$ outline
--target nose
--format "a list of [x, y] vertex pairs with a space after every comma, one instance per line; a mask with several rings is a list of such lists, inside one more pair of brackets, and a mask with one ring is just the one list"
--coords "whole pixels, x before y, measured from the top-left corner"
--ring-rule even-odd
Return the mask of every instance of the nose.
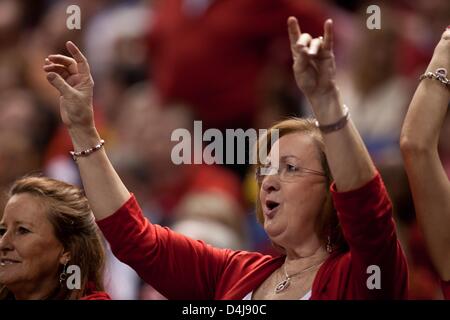
[[13, 245], [9, 235], [7, 231], [6, 233], [1, 236], [0, 234], [0, 252], [4, 252], [13, 250]]
[[277, 174], [271, 174], [265, 176], [262, 183], [262, 188], [264, 191], [268, 193], [269, 192], [278, 191], [279, 190], [281, 185], [280, 184], [279, 175]]

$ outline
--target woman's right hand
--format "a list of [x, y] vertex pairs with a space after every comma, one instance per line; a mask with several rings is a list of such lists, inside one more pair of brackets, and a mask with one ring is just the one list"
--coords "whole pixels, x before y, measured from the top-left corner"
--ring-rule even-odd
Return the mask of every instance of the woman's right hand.
[[47, 80], [60, 92], [60, 110], [63, 123], [70, 129], [86, 129], [94, 127], [93, 106], [93, 89], [94, 83], [92, 78], [87, 60], [78, 48], [71, 41], [67, 41], [66, 46], [72, 57], [70, 57], [58, 54], [54, 55], [50, 55], [45, 60], [44, 70], [47, 74]]

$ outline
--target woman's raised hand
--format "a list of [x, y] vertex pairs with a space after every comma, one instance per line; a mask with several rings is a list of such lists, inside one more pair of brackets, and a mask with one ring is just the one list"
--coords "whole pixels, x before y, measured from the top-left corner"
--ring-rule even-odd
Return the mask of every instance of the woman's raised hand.
[[332, 93], [335, 88], [335, 61], [333, 51], [333, 23], [331, 19], [326, 20], [324, 24], [324, 37], [312, 38], [310, 34], [301, 32], [299, 25], [295, 17], [289, 17], [288, 22], [288, 29], [292, 54], [293, 60], [293, 68], [296, 81], [298, 86], [308, 98], [313, 100], [329, 93]]
[[72, 57], [65, 56], [59, 54], [49, 55], [45, 60], [44, 70], [47, 74], [47, 78], [51, 85], [55, 87], [60, 93], [60, 110], [63, 123], [69, 128], [90, 128], [94, 126], [93, 109], [92, 104], [94, 83], [92, 78], [87, 60], [74, 43], [67, 41], [66, 46]]
[[427, 71], [435, 72], [436, 68], [444, 68], [448, 71], [447, 78], [450, 78], [450, 25], [443, 33], [439, 42], [435, 48], [429, 67]]

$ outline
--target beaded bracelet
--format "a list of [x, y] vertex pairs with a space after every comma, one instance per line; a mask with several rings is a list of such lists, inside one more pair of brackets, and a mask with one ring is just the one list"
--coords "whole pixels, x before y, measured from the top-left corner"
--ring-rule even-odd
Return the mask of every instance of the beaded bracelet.
[[442, 83], [448, 89], [450, 89], [450, 81], [447, 77], [447, 70], [444, 68], [438, 68], [434, 73], [430, 71], [423, 74], [419, 77], [419, 81], [420, 81], [426, 78], [436, 80]]
[[74, 151], [70, 151], [70, 153], [74, 161], [75, 161], [79, 158], [77, 157], [85, 157], [100, 149], [104, 146], [105, 142], [103, 139], [99, 141], [101, 142], [100, 143], [93, 147], [89, 149], [81, 151], [76, 152]]

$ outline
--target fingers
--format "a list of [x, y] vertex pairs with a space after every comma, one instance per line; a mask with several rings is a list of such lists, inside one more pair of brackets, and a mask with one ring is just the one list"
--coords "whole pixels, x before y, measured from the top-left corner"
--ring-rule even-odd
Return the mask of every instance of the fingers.
[[326, 50], [332, 50], [333, 48], [334, 37], [333, 34], [333, 22], [331, 19], [327, 19], [324, 24], [324, 39], [323, 48]]
[[70, 41], [66, 42], [66, 47], [70, 53], [77, 63], [78, 71], [82, 74], [90, 75], [90, 71], [88, 63], [86, 58], [85, 57], [74, 43]]
[[294, 17], [289, 17], [287, 22], [288, 24], [288, 31], [291, 47], [294, 47], [296, 44], [301, 34], [300, 28], [298, 24], [297, 19]]
[[65, 56], [60, 54], [49, 55], [45, 60], [45, 63], [43, 67], [44, 71], [48, 73], [47, 76], [48, 81], [63, 94], [71, 92], [73, 87], [83, 79], [87, 79], [86, 76], [89, 77], [92, 83], [89, 66], [87, 60], [77, 47], [73, 43], [69, 41], [66, 46], [72, 57]]
[[66, 67], [62, 65], [58, 64], [54, 64], [46, 61], [46, 65], [43, 66], [44, 71], [48, 73], [49, 72], [54, 72], [59, 74], [63, 79], [67, 79], [70, 75], [70, 74]]
[[323, 42], [323, 38], [321, 37], [319, 37], [311, 40], [310, 45], [308, 52], [309, 55], [316, 55], [319, 51]]
[[299, 25], [297, 19], [294, 17], [289, 17], [287, 22], [288, 24], [288, 30], [291, 47], [293, 49], [299, 45], [305, 47], [309, 46], [308, 54], [316, 55], [322, 46], [326, 50], [332, 50], [333, 48], [334, 37], [333, 34], [333, 23], [332, 19], [327, 19], [324, 24], [324, 38], [320, 37], [313, 40], [309, 34], [305, 33], [301, 33]]
[[65, 66], [70, 74], [74, 74], [78, 73], [77, 63], [73, 58], [58, 54], [54, 55], [49, 55], [47, 59], [46, 58], [46, 63], [47, 61], [57, 64]]
[[69, 94], [70, 94], [72, 89], [64, 80], [60, 75], [54, 72], [51, 72], [47, 74], [47, 79], [50, 83], [53, 86], [59, 91], [62, 96]]
[[330, 19], [326, 20], [324, 24], [324, 33], [325, 39], [321, 37], [313, 39], [310, 34], [306, 33], [301, 33], [300, 27], [296, 18], [294, 17], [289, 17], [287, 21], [288, 26], [288, 30], [291, 48], [295, 56], [295, 53], [300, 54], [317, 55], [322, 47], [327, 50], [331, 50], [333, 45], [332, 20]]
[[303, 47], [307, 47], [311, 41], [312, 39], [311, 35], [310, 35], [307, 33], [303, 33], [302, 35], [301, 33], [299, 40], [298, 39], [297, 44]]

